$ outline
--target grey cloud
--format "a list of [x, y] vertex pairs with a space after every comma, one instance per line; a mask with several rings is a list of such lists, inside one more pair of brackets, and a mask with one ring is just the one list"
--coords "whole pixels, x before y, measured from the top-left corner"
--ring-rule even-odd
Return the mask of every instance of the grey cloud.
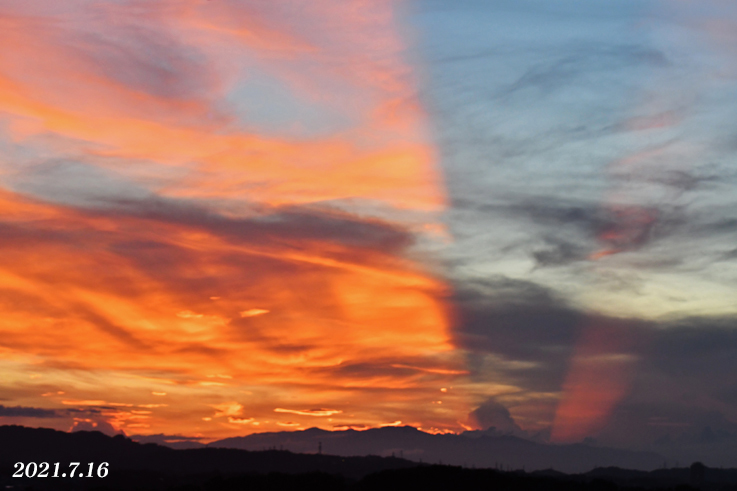
[[37, 199], [63, 205], [81, 207], [107, 207], [110, 200], [142, 200], [151, 195], [150, 191], [133, 182], [123, 178], [113, 172], [82, 162], [58, 159], [29, 163], [19, 167], [19, 171], [10, 179], [10, 183], [15, 191], [26, 194]]
[[405, 248], [414, 243], [412, 234], [398, 226], [375, 219], [364, 218], [333, 210], [294, 206], [290, 207], [272, 208], [261, 207], [256, 216], [249, 218], [231, 218], [212, 212], [201, 206], [184, 201], [152, 197], [146, 200], [127, 201], [121, 200], [114, 202], [118, 211], [113, 211], [109, 213], [129, 213], [144, 218], [158, 221], [176, 223], [206, 230], [236, 241], [279, 245], [290, 240], [308, 240], [337, 242], [349, 246], [369, 248], [384, 252], [395, 252]]
[[707, 465], [737, 465], [737, 401], [737, 317], [721, 317], [717, 318], [689, 318], [652, 324], [639, 332], [643, 340], [636, 372], [626, 395], [614, 409], [606, 425], [597, 437], [601, 444], [650, 449], [684, 462], [688, 459], [707, 461]]
[[722, 466], [733, 467], [737, 464], [737, 425], [729, 419], [721, 412], [712, 408], [705, 408], [688, 401], [672, 401], [646, 404], [624, 401], [615, 410], [611, 416], [606, 428], [598, 435], [597, 440], [600, 444], [628, 447], [654, 451], [669, 458], [672, 466], [678, 460], [683, 464], [699, 460], [712, 467]]
[[[512, 383], [522, 391], [519, 395], [544, 392], [552, 394], [561, 390], [573, 351], [582, 333], [601, 329], [627, 341], [610, 346], [612, 354], [625, 354], [636, 360], [636, 368], [625, 396], [614, 409], [606, 425], [597, 437], [601, 444], [649, 449], [679, 458], [697, 458], [698, 451], [723, 464], [736, 465], [737, 460], [725, 458], [737, 447], [737, 317], [697, 317], [649, 322], [637, 319], [621, 319], [588, 314], [569, 306], [551, 291], [535, 283], [498, 277], [489, 282], [463, 282], [454, 298], [459, 320], [453, 336], [457, 346], [468, 352], [468, 364], [475, 382]], [[495, 398], [489, 408], [491, 417], [505, 418]], [[541, 402], [525, 402], [540, 407]]]
[[[68, 408], [63, 411], [66, 413], [74, 415], [79, 414], [89, 414], [96, 415], [101, 413], [102, 411], [101, 409], [93, 408], [87, 408], [83, 409], [75, 408]], [[106, 408], [109, 409], [116, 409], [114, 408]]]
[[559, 88], [577, 83], [584, 77], [589, 84], [591, 75], [600, 72], [613, 72], [634, 66], [665, 67], [670, 65], [666, 55], [661, 51], [637, 45], [582, 45], [562, 46], [558, 47], [561, 53], [566, 53], [553, 61], [548, 61], [532, 66], [516, 80], [503, 92], [506, 96], [525, 89], [534, 88], [544, 92], [549, 92]]
[[[433, 84], [425, 94], [428, 107], [444, 122], [439, 133], [444, 160], [468, 160], [492, 166], [512, 165], [524, 157], [544, 155], [559, 158], [555, 153], [573, 142], [605, 137], [622, 132], [625, 127], [620, 122], [630, 117], [615, 101], [635, 88], [631, 74], [644, 68], [668, 66], [665, 55], [657, 50], [637, 45], [612, 46], [597, 40], [584, 44], [578, 42], [549, 46], [530, 46], [514, 50], [504, 47], [492, 52], [479, 47], [466, 48], [477, 52], [481, 49], [485, 56], [468, 56], [450, 68], [444, 62], [437, 65]], [[618, 96], [603, 98], [576, 98], [571, 96], [573, 91], [579, 93], [593, 91]], [[525, 132], [517, 128], [525, 118], [527, 122]], [[448, 175], [452, 181], [456, 174], [452, 172]], [[572, 159], [569, 149], [565, 158]], [[556, 107], [554, 118], [550, 111]]]
[[576, 244], [551, 238], [546, 240], [548, 246], [532, 252], [532, 256], [539, 267], [557, 266], [569, 264], [578, 261], [586, 259], [590, 251]]
[[159, 97], [173, 99], [200, 99], [208, 96], [208, 91], [215, 81], [212, 74], [204, 64], [198, 62], [203, 58], [189, 46], [175, 46], [171, 39], [167, 39], [156, 35], [156, 31], [142, 32], [135, 35], [124, 35], [127, 42], [133, 41], [132, 46], [120, 44], [111, 39], [92, 38], [87, 42], [95, 48], [86, 53], [94, 63], [95, 68], [105, 76], [135, 90], [140, 90]]
[[[75, 50], [82, 59], [86, 59], [98, 74], [133, 90], [145, 92], [161, 98], [198, 100], [209, 97], [209, 91], [216, 81], [212, 68], [205, 64], [206, 58], [192, 45], [170, 34], [155, 23], [144, 21], [146, 15], [131, 12], [129, 7], [116, 12], [121, 6], [111, 4], [106, 7], [112, 11], [107, 15], [114, 15], [118, 21], [106, 25], [106, 31], [89, 30], [71, 33], [67, 31], [60, 34], [58, 42]], [[160, 14], [153, 11], [152, 19]]]
[[456, 285], [457, 290], [453, 300], [457, 315], [457, 324], [452, 336], [456, 345], [469, 353], [468, 363], [476, 380], [488, 380], [487, 371], [526, 390], [552, 392], [560, 390], [575, 346], [584, 330], [599, 330], [619, 333], [627, 338], [627, 343], [612, 347], [612, 354], [624, 354], [640, 357], [647, 346], [655, 325], [638, 319], [609, 317], [583, 312], [571, 306], [548, 288], [530, 281], [516, 280], [501, 276], [485, 281], [463, 281]]
[[56, 418], [61, 417], [56, 410], [31, 407], [17, 406], [12, 407], [0, 405], [0, 417], [15, 417], [38, 418]]
[[[505, 249], [499, 244], [496, 252], [503, 253], [509, 250], [515, 253], [526, 252], [538, 267], [569, 266], [575, 263], [588, 260], [592, 254], [605, 249], [621, 251], [634, 251], [643, 250], [646, 254], [633, 260], [639, 269], [671, 269], [687, 265], [693, 258], [696, 251], [689, 249], [689, 241], [677, 242], [680, 238], [687, 239], [695, 234], [709, 233], [701, 213], [687, 207], [664, 203], [652, 206], [633, 206], [625, 207], [609, 206], [605, 203], [555, 196], [535, 197], [508, 195], [496, 196], [495, 202], [485, 202], [463, 197], [453, 203], [461, 217], [465, 212], [469, 221], [475, 218], [476, 222], [504, 224], [508, 227], [514, 224], [524, 230], [524, 237]], [[471, 226], [456, 220], [455, 225], [461, 239], [474, 236], [467, 233]], [[730, 221], [721, 220], [710, 226], [728, 230], [731, 225]], [[661, 248], [656, 256], [649, 253], [655, 248]], [[670, 244], [666, 251], [662, 249], [666, 244]]]
[[[648, 368], [658, 372], [660, 376], [676, 380], [684, 392], [694, 391], [717, 397], [737, 385], [737, 317], [701, 318], [682, 319], [667, 323], [654, 333], [651, 348], [647, 354], [646, 360]], [[737, 416], [737, 406], [734, 414]]]
[[712, 175], [701, 175], [695, 172], [691, 172], [682, 170], [669, 170], [665, 170], [643, 176], [644, 179], [669, 186], [681, 192], [693, 191], [702, 187], [706, 184], [711, 183], [718, 182], [719, 177]]
[[417, 371], [407, 366], [408, 360], [394, 360], [381, 363], [342, 363], [336, 367], [331, 367], [330, 372], [340, 377], [355, 378], [369, 378], [378, 376], [387, 377], [405, 377], [415, 375]]
[[454, 208], [470, 210], [483, 213], [492, 213], [500, 215], [511, 215], [519, 219], [525, 219], [539, 225], [554, 227], [576, 227], [589, 233], [597, 231], [611, 225], [612, 221], [599, 202], [591, 202], [555, 196], [536, 197], [508, 195], [497, 195], [495, 202], [479, 201], [466, 198], [459, 198], [452, 203]]
[[514, 420], [508, 409], [493, 398], [491, 398], [469, 413], [469, 420], [482, 430], [486, 430], [492, 428], [504, 433], [522, 433], [521, 429]]
[[200, 443], [201, 438], [179, 435], [153, 434], [155, 435], [130, 435], [129, 438], [134, 441], [144, 444], [148, 444], [151, 443], [166, 446], [177, 449], [200, 448], [204, 446], [204, 444]]
[[[682, 290], [669, 299], [675, 312], [694, 286], [714, 280], [716, 295], [735, 282], [733, 269], [713, 262], [737, 259], [733, 237], [737, 230], [734, 209], [734, 139], [728, 123], [735, 106], [727, 91], [717, 93], [701, 79], [711, 48], [684, 47], [661, 38], [622, 43], [622, 26], [646, 20], [655, 30], [671, 28], [674, 19], [632, 3], [604, 16], [604, 6], [589, 2], [563, 3], [503, 3], [490, 10], [483, 2], [456, 2], [447, 7], [464, 20], [444, 22], [445, 13], [426, 12], [438, 38], [426, 41], [430, 74], [422, 94], [435, 123], [451, 204], [447, 220], [456, 240], [448, 253], [457, 318], [452, 340], [467, 353], [472, 382], [515, 385], [521, 392], [499, 400], [505, 403], [535, 395], [559, 393], [581, 332], [604, 328], [633, 338], [616, 349], [638, 362], [630, 390], [614, 414], [623, 421], [632, 416], [631, 426], [619, 422], [607, 435], [621, 434], [631, 444], [641, 435], [678, 435], [687, 429], [697, 441], [708, 426], [715, 435], [736, 432], [725, 421], [737, 421], [737, 339], [734, 319], [699, 318], [650, 321], [623, 316], [635, 315], [624, 306], [621, 319], [592, 314], [576, 307], [600, 290], [604, 298], [614, 291], [620, 299], [649, 289]], [[586, 264], [593, 253], [618, 251], [628, 253]], [[520, 281], [493, 274], [502, 272], [515, 275]], [[516, 21], [527, 23], [524, 30], [513, 25]], [[485, 281], [468, 280], [484, 275]]]
[[650, 241], [663, 239], [676, 233], [688, 223], [685, 209], [674, 205], [650, 206], [609, 207], [607, 203], [598, 202], [589, 202], [558, 197], [549, 196], [532, 200], [526, 197], [510, 198], [508, 203], [490, 204], [479, 203], [475, 204], [464, 202], [464, 206], [469, 206], [480, 212], [491, 212], [526, 220], [542, 228], [547, 233], [563, 228], [577, 233], [579, 241], [587, 238], [594, 242], [601, 233], [620, 229], [623, 234], [630, 225], [627, 220], [631, 220], [630, 214], [649, 215], [653, 217], [651, 221], [638, 228], [636, 235], [632, 237], [633, 244], [641, 245]]
[[474, 377], [483, 377], [479, 354], [494, 354], [505, 360], [519, 360], [536, 363], [524, 369], [501, 369], [506, 377], [527, 388], [538, 390], [557, 390], [562, 382], [568, 359], [584, 316], [554, 295], [549, 289], [531, 282], [500, 277], [489, 281], [458, 284], [453, 300], [458, 313], [457, 327], [453, 334], [456, 345], [477, 355], [470, 357], [471, 369], [476, 368]]
[[703, 232], [731, 234], [737, 232], [737, 218], [725, 217], [717, 220], [704, 223], [700, 227]]
[[[376, 219], [354, 215], [325, 207], [305, 206], [268, 207], [264, 205], [252, 205], [252, 216], [247, 218], [232, 218], [210, 210], [207, 203], [159, 196], [133, 182], [107, 171], [79, 162], [55, 160], [27, 166], [12, 179], [16, 190], [40, 199], [67, 206], [79, 214], [130, 216], [200, 228], [232, 240], [279, 245], [291, 240], [305, 240], [337, 242], [352, 247], [362, 247], [384, 252], [397, 252], [413, 244], [414, 236], [401, 227]], [[64, 232], [32, 231], [25, 230], [17, 233], [35, 235], [38, 239], [65, 240]]]
[[[462, 2], [452, 8], [472, 28], [468, 33], [451, 23], [435, 26], [449, 42], [426, 41], [432, 76], [424, 90], [425, 102], [435, 117], [442, 160], [452, 204], [448, 222], [457, 240], [452, 250], [458, 269], [472, 270], [482, 256], [488, 263], [526, 254], [538, 268], [557, 267], [568, 282], [579, 261], [600, 250], [640, 251], [636, 269], [683, 270], [705, 252], [693, 243], [711, 233], [705, 225], [720, 216], [702, 208], [706, 202], [728, 196], [734, 186], [722, 183], [729, 166], [708, 162], [733, 161], [730, 151], [712, 149], [695, 157], [682, 150], [683, 136], [702, 107], [689, 97], [697, 86], [690, 75], [695, 61], [679, 57], [677, 49], [666, 50], [655, 42], [625, 43], [611, 31], [610, 16], [601, 16], [603, 5], [592, 8], [580, 4], [570, 10], [586, 21], [579, 32], [571, 28], [569, 15], [560, 15], [572, 7], [557, 4], [529, 10], [518, 5], [496, 5], [493, 10], [478, 3]], [[631, 207], [653, 216], [650, 220], [629, 219], [613, 210], [618, 193], [627, 204], [630, 192], [634, 197]], [[501, 20], [527, 22], [527, 30], [501, 28], [483, 37], [473, 29]], [[647, 143], [636, 134], [635, 118], [646, 126], [674, 122], [673, 126], [655, 130]], [[649, 105], [642, 98], [675, 74], [678, 80]], [[659, 165], [615, 165], [638, 152], [643, 152]], [[633, 5], [611, 14], [638, 22], [644, 13]], [[544, 26], [536, 36], [528, 35], [531, 22]], [[731, 212], [723, 209], [721, 215], [731, 218]], [[721, 224], [732, 231], [729, 222]], [[716, 194], [711, 189], [722, 185]]]
[[[438, 367], [438, 361], [431, 358], [418, 358], [412, 359], [404, 358], [402, 359], [385, 359], [370, 363], [358, 363], [344, 362], [336, 366], [315, 368], [310, 369], [310, 373], [330, 374], [335, 377], [351, 379], [383, 377], [400, 379], [411, 377], [415, 380], [422, 379], [428, 380], [435, 379], [447, 379], [447, 375], [424, 371], [426, 369], [431, 370]], [[404, 388], [400, 390], [411, 390]]]
[[725, 261], [737, 259], [737, 248], [736, 248], [724, 253], [719, 259], [721, 260], [725, 260]]
[[145, 443], [152, 442], [156, 443], [161, 442], [168, 440], [181, 441], [200, 441], [201, 438], [190, 436], [177, 435], [155, 434], [152, 435], [131, 435], [130, 438], [136, 441], [147, 442]]

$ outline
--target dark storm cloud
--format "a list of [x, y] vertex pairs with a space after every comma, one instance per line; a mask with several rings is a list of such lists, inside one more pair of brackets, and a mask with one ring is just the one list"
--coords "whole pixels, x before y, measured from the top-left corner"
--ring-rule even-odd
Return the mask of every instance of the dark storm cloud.
[[56, 410], [31, 407], [15, 406], [11, 407], [0, 405], [0, 417], [16, 417], [39, 418], [56, 418], [61, 417]]
[[679, 461], [682, 465], [696, 461], [700, 461], [711, 467], [735, 467], [737, 447], [737, 425], [721, 411], [713, 408], [703, 407], [690, 401], [668, 400], [645, 403], [625, 401], [618, 406], [612, 415], [606, 427], [596, 438], [598, 443], [604, 445], [624, 446], [653, 451], [668, 458], [672, 467]]
[[697, 381], [702, 392], [713, 385], [718, 390], [709, 394], [715, 397], [729, 392], [720, 392], [737, 386], [737, 318], [685, 318], [675, 321], [654, 322], [637, 319], [612, 318], [580, 311], [570, 306], [550, 289], [530, 281], [515, 280], [500, 276], [488, 281], [467, 281], [458, 285], [453, 299], [459, 316], [458, 328], [454, 334], [457, 344], [467, 350], [497, 354], [511, 360], [538, 361], [548, 363], [560, 358], [567, 360], [583, 324], [614, 326], [623, 333], [628, 332], [642, 339], [634, 353], [643, 356], [642, 370], [674, 379], [684, 376], [684, 381]]
[[493, 427], [497, 430], [504, 433], [522, 433], [521, 429], [515, 422], [508, 409], [493, 398], [491, 398], [469, 413], [469, 420], [473, 423], [480, 429], [485, 430]]
[[[457, 309], [458, 323], [453, 333], [456, 345], [474, 354], [495, 354], [506, 360], [534, 362], [534, 366], [523, 369], [510, 369], [504, 374], [527, 388], [541, 390], [557, 390], [565, 373], [568, 360], [584, 316], [555, 296], [551, 290], [533, 282], [510, 279], [501, 276], [487, 281], [464, 282], [458, 285], [453, 300]], [[472, 376], [483, 377], [473, 355], [469, 359], [472, 369], [477, 366]]]
[[[560, 390], [576, 345], [584, 331], [618, 332], [629, 341], [610, 348], [603, 347], [601, 354], [624, 355], [639, 358], [646, 355], [650, 340], [654, 336], [656, 324], [634, 318], [617, 318], [583, 312], [571, 306], [550, 289], [530, 281], [516, 280], [500, 276], [487, 281], [466, 281], [459, 283], [453, 299], [457, 314], [457, 326], [453, 334], [456, 345], [467, 351], [469, 367], [475, 380], [489, 379], [488, 371], [526, 390], [554, 392]], [[492, 355], [497, 358], [489, 364], [484, 364], [484, 355]]]
[[626, 396], [616, 407], [597, 438], [601, 444], [634, 446], [651, 449], [675, 459], [708, 461], [707, 465], [723, 465], [734, 466], [737, 462], [734, 457], [737, 446], [737, 326], [736, 317], [696, 317], [647, 325], [638, 332], [641, 340], [636, 371]]
[[[695, 317], [655, 322], [607, 317], [578, 311], [556, 296], [553, 291], [532, 282], [499, 277], [484, 282], [466, 282], [459, 284], [455, 299], [459, 323], [453, 337], [457, 345], [467, 351], [472, 380], [514, 384], [525, 393], [538, 391], [553, 392], [561, 390], [576, 345], [583, 333], [603, 329], [629, 340], [611, 348], [611, 354], [630, 356], [636, 368], [628, 390], [597, 437], [600, 443], [607, 445], [638, 446], [658, 451], [675, 459], [697, 459], [699, 452], [717, 465], [736, 465], [726, 456], [737, 447], [737, 317]], [[489, 413], [489, 420], [504, 422], [505, 406], [493, 397], [490, 403], [479, 407], [477, 417]], [[493, 361], [484, 364], [484, 356], [493, 355]], [[480, 428], [487, 425], [478, 418]]]
[[660, 376], [678, 382], [686, 398], [691, 393], [699, 393], [729, 402], [732, 392], [737, 386], [737, 317], [705, 318], [694, 317], [668, 323], [654, 331], [652, 343], [645, 360], [646, 367]]

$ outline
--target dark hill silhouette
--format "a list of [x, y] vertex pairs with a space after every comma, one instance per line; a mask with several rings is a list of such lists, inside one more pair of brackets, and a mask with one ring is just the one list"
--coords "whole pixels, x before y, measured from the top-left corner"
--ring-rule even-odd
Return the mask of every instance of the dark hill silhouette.
[[[152, 475], [205, 475], [279, 472], [289, 474], [299, 474], [319, 472], [344, 476], [353, 479], [359, 479], [367, 474], [386, 469], [416, 466], [413, 462], [396, 458], [366, 457], [343, 457], [327, 455], [303, 454], [275, 450], [258, 452], [233, 449], [215, 448], [176, 450], [154, 444], [140, 444], [120, 435], [110, 437], [98, 432], [84, 431], [69, 433], [48, 429], [17, 426], [0, 426], [0, 476], [7, 479], [15, 470], [13, 466], [16, 462], [42, 462], [61, 462], [61, 472], [69, 468], [69, 462], [81, 462], [80, 470], [87, 467], [87, 463], [109, 462], [110, 475], [106, 479], [79, 477], [74, 479], [78, 488], [87, 480], [108, 485], [124, 472], [125, 478], [143, 479]], [[34, 487], [44, 485], [51, 486], [43, 489], [62, 489], [71, 482], [70, 478], [56, 478], [33, 479]]]
[[678, 468], [658, 469], [648, 472], [613, 467], [605, 468], [598, 468], [579, 476], [569, 476], [579, 479], [604, 479], [626, 487], [635, 487], [652, 488], [656, 487], [667, 488], [673, 488], [687, 484], [694, 485], [702, 489], [737, 489], [737, 469], [708, 468], [700, 464], [702, 469], [701, 484], [694, 483], [693, 468], [684, 467]]
[[[612, 467], [595, 469], [584, 474], [569, 475], [550, 469], [527, 473], [523, 471], [506, 472], [490, 469], [473, 469], [442, 465], [420, 465], [400, 458], [368, 457], [347, 457], [319, 454], [297, 454], [287, 451], [253, 451], [219, 448], [177, 450], [153, 444], [140, 444], [121, 435], [110, 437], [98, 432], [67, 433], [49, 429], [39, 429], [16, 426], [0, 426], [0, 489], [25, 489], [62, 491], [81, 490], [141, 490], [174, 491], [268, 490], [318, 489], [329, 491], [359, 491], [412, 489], [435, 490], [460, 489], [469, 490], [508, 489], [553, 490], [686, 489], [693, 478], [694, 468], [660, 469], [648, 472]], [[80, 470], [86, 470], [88, 462], [109, 462], [110, 474], [105, 478], [12, 478], [15, 462], [60, 462], [61, 471], [68, 470], [70, 461], [81, 462]], [[737, 469], [710, 469], [702, 465], [699, 469], [702, 490], [737, 489]], [[431, 438], [454, 446], [459, 440], [425, 434], [411, 428], [396, 428], [389, 431], [374, 432], [373, 436], [405, 437], [401, 441]], [[313, 430], [305, 432], [308, 436], [329, 437], [328, 431]], [[325, 438], [325, 450], [340, 440]], [[516, 438], [496, 438], [503, 443], [518, 443]], [[257, 437], [264, 443], [265, 434]]]
[[345, 456], [376, 455], [387, 456], [395, 455], [418, 462], [451, 464], [472, 467], [537, 470], [552, 469], [569, 473], [585, 472], [599, 466], [612, 466], [643, 470], [657, 469], [665, 459], [655, 453], [630, 451], [579, 444], [557, 445], [538, 443], [513, 436], [485, 435], [479, 436], [477, 431], [467, 434], [429, 434], [412, 427], [386, 427], [361, 431], [349, 430], [332, 432], [314, 428], [302, 431], [262, 433], [224, 439], [210, 443], [207, 447], [244, 449], [253, 451], [268, 448], [282, 448], [297, 452], [316, 452], [320, 442], [324, 453]]

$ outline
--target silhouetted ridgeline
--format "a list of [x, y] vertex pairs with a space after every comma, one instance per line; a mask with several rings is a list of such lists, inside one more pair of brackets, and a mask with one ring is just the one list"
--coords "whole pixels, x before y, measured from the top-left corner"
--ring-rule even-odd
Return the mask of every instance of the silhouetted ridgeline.
[[[527, 473], [433, 465], [422, 465], [399, 458], [365, 457], [347, 457], [311, 454], [297, 454], [286, 451], [251, 451], [217, 448], [176, 450], [153, 444], [140, 444], [122, 436], [109, 437], [97, 432], [66, 433], [48, 429], [36, 429], [17, 426], [0, 426], [0, 489], [75, 490], [170, 490], [185, 491], [310, 489], [355, 491], [420, 489], [425, 490], [474, 490], [507, 489], [546, 490], [613, 490], [625, 485], [630, 489], [672, 489], [690, 482], [694, 475], [700, 476], [702, 489], [737, 489], [737, 470], [701, 469], [672, 469], [647, 472], [610, 468], [596, 469], [588, 473], [570, 476], [550, 470]], [[109, 474], [107, 478], [71, 477], [20, 479], [12, 477], [15, 462], [59, 462], [62, 471], [69, 470], [69, 462], [81, 462], [80, 470], [86, 471], [89, 463], [109, 462]]]
[[209, 447], [260, 450], [266, 448], [282, 448], [296, 452], [315, 452], [321, 442], [324, 453], [343, 456], [374, 455], [389, 456], [393, 455], [418, 462], [451, 464], [466, 467], [506, 468], [532, 470], [553, 469], [568, 473], [586, 472], [596, 467], [611, 466], [643, 470], [658, 469], [666, 459], [656, 453], [629, 451], [581, 444], [555, 445], [540, 443], [520, 438], [477, 431], [465, 432], [461, 434], [428, 434], [411, 426], [375, 428], [364, 431], [349, 430], [332, 432], [314, 428], [302, 431], [263, 433], [225, 439], [209, 443]]
[[[104, 479], [79, 477], [74, 479], [76, 487], [64, 487], [72, 482], [71, 478], [33, 478], [33, 486], [45, 489], [78, 489], [87, 480], [110, 485], [119, 477], [148, 480], [164, 477], [166, 481], [176, 483], [180, 479], [168, 479], [172, 476], [195, 475], [211, 476], [255, 472], [261, 473], [278, 472], [293, 474], [317, 472], [340, 475], [350, 479], [357, 479], [371, 473], [386, 469], [416, 466], [416, 463], [396, 458], [366, 457], [341, 457], [337, 456], [297, 454], [286, 451], [274, 451], [252, 452], [243, 450], [210, 448], [183, 450], [176, 450], [153, 444], [139, 444], [121, 435], [110, 437], [98, 432], [82, 432], [69, 433], [48, 429], [38, 429], [19, 426], [0, 426], [0, 466], [2, 479], [6, 479], [14, 473], [13, 465], [17, 462], [37, 462], [62, 463], [62, 469], [68, 468], [70, 462], [81, 462], [80, 470], [87, 469], [87, 463], [94, 462], [96, 467], [100, 462], [109, 462], [110, 475]], [[137, 472], [120, 473], [125, 470]]]

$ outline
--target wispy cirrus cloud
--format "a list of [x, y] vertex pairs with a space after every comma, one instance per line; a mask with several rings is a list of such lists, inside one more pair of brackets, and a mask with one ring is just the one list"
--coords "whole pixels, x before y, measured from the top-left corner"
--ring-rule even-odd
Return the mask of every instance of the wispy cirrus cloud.
[[[734, 52], [729, 42], [736, 11], [725, 2], [620, 2], [617, 6], [570, 0], [554, 4], [533, 0], [521, 2], [498, 2], [492, 7], [476, 2], [431, 1], [417, 4], [415, 24], [428, 33], [421, 47], [430, 73], [422, 93], [434, 122], [450, 197], [446, 221], [455, 240], [446, 250], [455, 307], [454, 343], [467, 353], [473, 407], [490, 400], [507, 407], [515, 424], [538, 432], [553, 427], [554, 439], [573, 441], [605, 432], [611, 439], [618, 430], [605, 430], [628, 400], [632, 387], [655, 374], [638, 375], [661, 342], [677, 332], [673, 320], [734, 318], [732, 249], [735, 174], [733, 168], [735, 148], [729, 122], [734, 109]], [[637, 440], [638, 431], [620, 426], [618, 445]], [[727, 385], [729, 380], [715, 368], [697, 377]], [[699, 390], [709, 409], [719, 404]], [[678, 383], [671, 384], [667, 393], [678, 394]]]
[[[1, 43], [12, 48], [0, 55], [0, 229], [3, 235], [0, 277], [5, 315], [0, 346], [14, 360], [3, 365], [15, 401], [31, 406], [37, 393], [67, 392], [64, 400], [90, 409], [105, 401], [110, 387], [120, 388], [118, 403], [152, 410], [150, 415], [136, 414], [122, 406], [99, 405], [103, 419], [117, 429], [142, 428], [141, 432], [187, 433], [194, 426], [213, 437], [284, 422], [273, 411], [289, 393], [297, 407], [334, 406], [339, 399], [346, 409], [335, 423], [386, 421], [381, 409], [393, 395], [387, 384], [416, 387], [416, 403], [436, 382], [406, 374], [358, 381], [329, 369], [347, 363], [371, 366], [376, 358], [417, 359], [431, 367], [448, 363], [435, 355], [452, 351], [444, 302], [446, 285], [418, 260], [439, 229], [437, 214], [446, 203], [426, 116], [417, 98], [417, 75], [405, 58], [406, 40], [398, 31], [394, 4], [323, 1], [276, 5], [229, 1], [71, 2], [62, 6], [43, 0], [26, 4], [0, 6]], [[244, 411], [212, 417], [212, 407], [238, 400]], [[32, 365], [43, 372], [43, 380], [30, 382], [23, 376]], [[363, 391], [373, 391], [377, 412], [365, 406]], [[88, 428], [100, 421], [84, 417], [72, 425]], [[420, 412], [429, 417], [434, 410], [428, 401]], [[202, 380], [214, 372], [229, 378]]]

